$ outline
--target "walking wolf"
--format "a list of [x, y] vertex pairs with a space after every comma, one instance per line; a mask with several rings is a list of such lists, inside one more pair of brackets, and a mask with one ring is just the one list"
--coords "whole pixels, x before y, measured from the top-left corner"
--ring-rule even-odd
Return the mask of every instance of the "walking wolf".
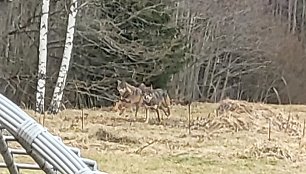
[[[137, 114], [140, 107], [143, 106], [143, 95], [142, 97], [143, 91], [151, 89], [150, 87], [146, 87], [146, 85], [142, 83], [138, 86], [140, 87], [136, 87], [124, 81], [117, 80], [117, 90], [118, 90], [120, 94], [120, 98], [118, 102], [117, 102], [115, 106], [117, 106], [120, 111], [120, 115], [124, 112], [127, 107], [132, 107], [130, 106], [135, 105], [136, 107], [135, 117], [137, 117]], [[147, 116], [147, 109], [145, 106], [146, 114], [146, 118]]]
[[[159, 123], [161, 121], [159, 111], [159, 109], [163, 110], [166, 116], [170, 117], [170, 109], [171, 101], [169, 96], [166, 90], [165, 90], [158, 88], [159, 89], [147, 90], [145, 91], [143, 97], [143, 101], [146, 106], [147, 107], [156, 111]], [[146, 123], [150, 122], [149, 121], [149, 115], [146, 120]], [[166, 108], [167, 110], [167, 111], [165, 110]]]

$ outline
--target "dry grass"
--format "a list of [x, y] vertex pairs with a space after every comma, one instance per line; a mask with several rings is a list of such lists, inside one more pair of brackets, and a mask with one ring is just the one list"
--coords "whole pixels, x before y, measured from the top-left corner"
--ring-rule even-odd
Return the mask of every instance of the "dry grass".
[[[85, 126], [83, 131], [81, 128], [81, 110], [66, 110], [53, 118], [48, 115], [45, 121], [45, 125], [53, 134], [61, 136], [67, 145], [81, 148], [83, 157], [94, 159], [98, 161], [100, 169], [113, 174], [128, 173], [172, 173], [176, 174], [195, 173], [262, 173], [303, 173], [306, 169], [306, 153], [305, 149], [306, 139], [302, 138], [303, 126], [303, 120], [306, 116], [306, 107], [301, 105], [269, 105], [249, 103], [240, 101], [224, 100], [218, 104], [198, 103], [192, 103], [192, 112], [191, 135], [188, 134], [188, 115], [187, 106], [172, 106], [172, 115], [168, 118], [164, 117], [163, 124], [157, 124], [155, 113], [150, 112], [153, 119], [149, 124], [144, 124], [144, 109], [135, 120], [134, 113], [127, 111], [125, 116], [120, 116], [116, 113], [108, 110], [110, 108], [95, 110], [85, 110]], [[271, 119], [271, 141], [268, 141], [268, 126]], [[33, 111], [26, 111], [30, 114], [34, 116]]]

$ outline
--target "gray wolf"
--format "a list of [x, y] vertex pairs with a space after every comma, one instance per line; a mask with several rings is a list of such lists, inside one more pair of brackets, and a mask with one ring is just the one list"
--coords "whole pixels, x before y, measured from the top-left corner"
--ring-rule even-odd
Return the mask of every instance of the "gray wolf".
[[[137, 114], [140, 107], [143, 106], [143, 91], [149, 90], [152, 89], [152, 85], [151, 87], [147, 87], [145, 84], [141, 83], [138, 88], [124, 81], [117, 80], [117, 90], [118, 90], [120, 94], [120, 98], [118, 102], [117, 101], [113, 109], [119, 109], [120, 111], [120, 115], [124, 112], [127, 107], [136, 106], [135, 118], [136, 116], [137, 118]], [[147, 116], [147, 109], [145, 106], [146, 114], [146, 118]]]
[[[148, 108], [152, 109], [156, 111], [158, 120], [159, 122], [161, 121], [160, 116], [159, 109], [161, 109], [165, 114], [165, 115], [169, 117], [170, 115], [170, 110], [171, 100], [166, 90], [165, 90], [158, 88], [157, 89], [145, 90], [143, 96], [143, 102], [146, 106]], [[149, 117], [146, 118], [146, 123], [150, 122], [149, 121]]]
[[117, 112], [119, 109], [119, 115], [122, 115], [126, 109], [131, 107], [133, 104], [124, 100], [120, 100], [116, 101], [112, 109], [113, 111]]

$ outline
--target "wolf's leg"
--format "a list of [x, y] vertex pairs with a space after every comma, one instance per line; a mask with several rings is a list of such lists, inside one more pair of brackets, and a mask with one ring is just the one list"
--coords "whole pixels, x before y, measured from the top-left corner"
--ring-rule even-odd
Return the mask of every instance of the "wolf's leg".
[[156, 108], [157, 118], [158, 118], [158, 122], [161, 122], [160, 116], [158, 108]]
[[149, 108], [145, 107], [145, 114], [147, 120], [148, 113], [148, 109]]
[[118, 106], [119, 104], [117, 101], [113, 106], [111, 110], [115, 112], [117, 112], [119, 108]]
[[171, 113], [170, 112], [170, 107], [169, 106], [165, 107], [167, 108], [167, 112], [166, 116], [168, 116], [169, 117]]
[[166, 111], [165, 110], [163, 106], [158, 107], [163, 111], [166, 116], [168, 116]]
[[[164, 120], [164, 118], [163, 114], [160, 114], [161, 121], [162, 120]], [[160, 107], [158, 109], [164, 110]]]
[[122, 107], [118, 110], [120, 110], [119, 115], [122, 115], [124, 112], [126, 108], [124, 107]]
[[135, 119], [136, 117], [137, 119], [137, 115], [139, 108], [139, 104], [136, 104]]
[[149, 111], [153, 109], [154, 109], [154, 108], [147, 106], [145, 106], [146, 112], [146, 116], [145, 123], [149, 123], [150, 116], [148, 111]]
[[149, 116], [150, 118], [149, 114], [146, 113], [146, 118], [145, 123], [149, 123]]
[[[160, 108], [161, 108], [167, 117], [171, 116], [170, 115], [170, 106], [166, 105], [167, 104], [162, 104]], [[165, 107], [167, 109], [167, 113], [165, 109]]]

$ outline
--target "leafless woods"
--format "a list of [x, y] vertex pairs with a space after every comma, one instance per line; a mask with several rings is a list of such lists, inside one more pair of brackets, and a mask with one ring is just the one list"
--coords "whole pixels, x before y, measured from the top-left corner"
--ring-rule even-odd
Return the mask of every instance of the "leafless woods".
[[[137, 85], [136, 81], [143, 81], [168, 90], [171, 97], [180, 100], [218, 101], [226, 97], [237, 99], [278, 103], [306, 103], [304, 78], [306, 78], [305, 67], [305, 0], [264, 0], [260, 1], [244, 0], [231, 0], [225, 1], [205, 0], [158, 0], [150, 1], [146, 0], [125, 2], [120, 0], [111, 1], [105, 0], [78, 0], [79, 10], [76, 25], [74, 45], [65, 89], [63, 97], [63, 104], [67, 107], [89, 107], [107, 105], [116, 100], [116, 79], [125, 79], [132, 84]], [[18, 104], [34, 108], [37, 79], [39, 28], [42, 2], [37, 0], [29, 1], [16, 0], [12, 1], [2, 0], [0, 4], [0, 30], [1, 92]], [[46, 82], [46, 105], [50, 104], [64, 49], [68, 15], [70, 1], [61, 1], [51, 0], [49, 13], [48, 56]]]

